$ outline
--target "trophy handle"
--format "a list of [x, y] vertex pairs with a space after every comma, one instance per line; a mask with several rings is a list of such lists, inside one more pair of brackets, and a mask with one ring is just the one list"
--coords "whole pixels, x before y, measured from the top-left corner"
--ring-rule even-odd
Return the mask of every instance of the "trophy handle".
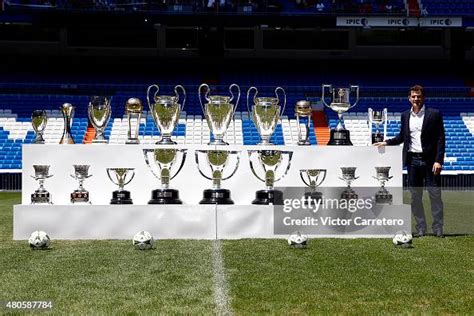
[[179, 98], [178, 89], [182, 90], [183, 94], [183, 102], [181, 103], [181, 107], [180, 111], [183, 111], [186, 100], [186, 92], [183, 86], [181, 85], [176, 85], [174, 89], [174, 91], [178, 101], [179, 103]]
[[149, 97], [149, 94], [152, 88], [156, 88], [156, 92], [153, 95], [153, 101], [160, 89], [158, 85], [157, 84], [153, 84], [148, 87], [147, 92], [146, 99], [147, 97], [147, 104], [148, 102], [150, 112], [152, 112], [152, 108]]
[[236, 87], [238, 92], [237, 97], [237, 99], [235, 103], [232, 116], [234, 116], [235, 113], [237, 109], [238, 104], [240, 99], [241, 93], [240, 87], [236, 84], [234, 83], [229, 86], [229, 92], [230, 92], [232, 96], [230, 100], [231, 103], [234, 98], [235, 97], [232, 91], [232, 89], [234, 86]]
[[324, 170], [322, 171], [324, 175], [323, 176], [322, 180], [320, 182], [317, 186], [319, 186], [323, 183], [325, 179], [327, 174], [327, 170]]
[[368, 142], [368, 146], [371, 146], [372, 144], [372, 133], [373, 109], [369, 107], [368, 110]]
[[110, 171], [107, 167], [106, 172], [107, 170], [107, 174], [109, 178], [113, 184], [118, 185], [111, 176], [110, 173]]
[[261, 181], [265, 183], [266, 181], [266, 180], [260, 177], [256, 172], [254, 166], [254, 164], [251, 158], [253, 155], [254, 154], [259, 152], [257, 151], [248, 151], [249, 158], [250, 168], [255, 177]]
[[275, 94], [277, 98], [279, 104], [279, 100], [278, 91], [281, 90], [283, 94], [284, 98], [284, 102], [282, 110], [280, 112], [280, 119], [282, 115], [283, 114], [286, 107], [286, 102], [287, 100], [285, 90], [281, 87], [277, 87], [275, 90]]
[[383, 136], [384, 138], [383, 137], [384, 142], [387, 136], [388, 117], [388, 112], [387, 108], [385, 108], [383, 109], [384, 123], [383, 121], [384, 127], [384, 132]]
[[183, 166], [186, 158], [187, 150], [185, 149], [181, 151], [179, 151], [183, 153], [182, 159], [179, 167], [172, 177], [170, 174], [170, 180], [174, 179], [179, 173]]
[[133, 179], [135, 175], [135, 171], [133, 168], [132, 173], [132, 175], [129, 180], [125, 183], [122, 185], [124, 186], [129, 184]]
[[353, 104], [348, 108], [350, 109], [354, 107], [358, 102], [359, 100], [359, 86], [357, 85], [351, 85], [350, 88], [351, 91], [355, 90], [356, 92], [356, 99], [354, 103], [355, 104]]
[[209, 101], [209, 96], [208, 98], [210, 91], [210, 87], [206, 84], [204, 83], [200, 85], [198, 89], [198, 96], [203, 113], [205, 113], [203, 101], [202, 103], [202, 88], [206, 87], [206, 92], [204, 93], [204, 97], [208, 103]]
[[195, 153], [195, 161], [198, 168], [199, 173], [205, 178], [209, 180], [212, 180], [212, 177], [207, 176], [201, 169], [200, 167], [199, 160], [199, 153], [205, 153], [204, 151], [196, 150]]
[[329, 92], [332, 88], [332, 85], [330, 84], [323, 84], [322, 87], [322, 95], [321, 99], [323, 104], [327, 107], [330, 108], [330, 106], [326, 103], [325, 98], [325, 91], [327, 87], [329, 90]]
[[284, 153], [288, 153], [288, 164], [285, 171], [284, 171], [280, 177], [275, 179], [274, 182], [276, 182], [280, 180], [288, 173], [289, 169], [290, 169], [291, 163], [293, 152], [281, 152]]
[[247, 108], [250, 116], [251, 111], [252, 112], [250, 108], [249, 101], [250, 92], [251, 90], [255, 90], [255, 92], [253, 98], [254, 103], [256, 103], [256, 97], [258, 93], [258, 91], [256, 87], [253, 86], [249, 88], [247, 92]]
[[305, 170], [300, 170], [300, 177], [305, 185], [308, 186], [309, 186], [311, 185], [307, 183], [305, 178], [303, 176], [304, 171], [307, 171]]
[[237, 158], [237, 162], [233, 171], [230, 175], [226, 177], [221, 179], [222, 180], [226, 180], [230, 178], [235, 174], [238, 169], [240, 162], [240, 151], [232, 151], [234, 152], [229, 152], [229, 154], [236, 154]]

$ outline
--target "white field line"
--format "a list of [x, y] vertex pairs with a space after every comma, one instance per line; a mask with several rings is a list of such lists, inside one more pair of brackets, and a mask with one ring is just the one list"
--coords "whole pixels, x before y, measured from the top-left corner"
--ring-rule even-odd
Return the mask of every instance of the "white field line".
[[226, 280], [224, 264], [222, 256], [221, 245], [220, 240], [213, 240], [212, 243], [213, 271], [214, 277], [215, 301], [217, 309], [216, 314], [219, 315], [233, 315], [231, 307], [229, 293], [228, 284]]

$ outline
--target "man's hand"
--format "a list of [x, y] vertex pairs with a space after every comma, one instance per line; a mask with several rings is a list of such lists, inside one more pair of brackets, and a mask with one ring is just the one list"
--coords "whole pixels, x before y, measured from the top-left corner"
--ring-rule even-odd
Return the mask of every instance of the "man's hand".
[[442, 165], [440, 163], [436, 162], [433, 164], [432, 171], [434, 175], [438, 175], [440, 174], [442, 169]]
[[376, 142], [378, 143], [374, 143], [373, 146], [378, 147], [383, 147], [387, 145], [387, 143], [385, 142]]

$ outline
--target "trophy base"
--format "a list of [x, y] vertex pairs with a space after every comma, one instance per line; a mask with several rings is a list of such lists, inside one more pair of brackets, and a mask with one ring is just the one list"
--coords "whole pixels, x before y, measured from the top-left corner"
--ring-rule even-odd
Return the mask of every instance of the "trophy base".
[[234, 204], [233, 200], [230, 197], [231, 193], [230, 190], [226, 189], [207, 189], [203, 191], [203, 199], [198, 203], [201, 204]]
[[276, 205], [283, 205], [283, 192], [278, 190], [260, 190], [256, 191], [256, 197], [252, 202], [252, 204], [259, 205], [267, 205], [271, 204]]
[[35, 140], [31, 143], [34, 144], [45, 144], [45, 140]]
[[383, 135], [379, 134], [376, 134], [372, 133], [372, 144], [382, 142], [384, 141]]
[[152, 191], [152, 199], [147, 203], [150, 204], [182, 204], [182, 202], [179, 198], [179, 191], [174, 189], [157, 189]]
[[208, 143], [208, 145], [228, 145], [230, 144], [220, 139], [216, 139]]
[[105, 139], [96, 139], [98, 140], [94, 140], [93, 139], [92, 144], [106, 144], [109, 142]]
[[118, 191], [113, 191], [113, 198], [111, 199], [110, 204], [133, 204], [131, 197], [131, 193], [130, 192], [125, 190], [120, 191], [116, 190]]
[[36, 192], [32, 194], [31, 195], [31, 203], [34, 204], [53, 204], [51, 201], [51, 195], [50, 193], [46, 191], [47, 192]]
[[89, 198], [89, 192], [87, 191], [73, 191], [75, 192], [71, 193], [70, 198], [71, 203], [75, 204], [76, 203], [90, 203]]
[[379, 190], [375, 195], [375, 200], [376, 204], [392, 204], [393, 198], [392, 194], [391, 194], [386, 190]]
[[63, 136], [60, 140], [59, 144], [75, 144], [75, 143], [72, 137], [70, 136]]
[[127, 144], [140, 144], [140, 143], [139, 139], [126, 139], [128, 140], [124, 143]]
[[327, 145], [349, 146], [353, 145], [351, 141], [350, 140], [350, 131], [348, 130], [334, 130], [334, 129], [330, 131], [330, 139]]
[[302, 146], [308, 146], [312, 144], [308, 141], [310, 140], [299, 140], [297, 143], [297, 145]]
[[323, 194], [320, 192], [305, 192], [304, 195], [304, 204], [306, 207], [309, 203], [309, 200], [311, 200], [311, 204], [312, 204], [319, 201], [323, 198]]
[[178, 144], [170, 138], [168, 137], [162, 137], [162, 139], [161, 139], [154, 144], [159, 145], [173, 145]]
[[341, 197], [342, 200], [349, 200], [358, 199], [358, 195], [354, 190], [350, 189], [347, 189], [342, 192]]

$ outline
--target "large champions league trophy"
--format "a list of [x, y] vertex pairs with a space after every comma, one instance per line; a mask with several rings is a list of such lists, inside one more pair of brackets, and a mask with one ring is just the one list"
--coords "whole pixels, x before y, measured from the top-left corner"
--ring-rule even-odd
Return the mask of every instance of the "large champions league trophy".
[[[388, 115], [387, 108], [385, 108], [381, 111], [375, 111], [371, 108], [368, 108], [368, 118], [369, 138], [370, 136], [369, 144], [377, 143], [382, 142], [386, 139], [387, 133]], [[375, 122], [376, 129], [375, 133], [372, 133], [372, 126]], [[383, 135], [379, 129], [381, 124], [383, 124]]]
[[124, 186], [131, 182], [134, 177], [135, 173], [134, 168], [107, 168], [106, 170], [109, 178], [113, 183], [119, 186], [118, 190], [113, 191], [113, 196], [109, 204], [133, 204], [130, 191], [124, 190]]
[[88, 108], [88, 113], [89, 119], [91, 123], [95, 130], [95, 136], [92, 142], [94, 144], [101, 144], [108, 143], [104, 136], [105, 128], [106, 128], [111, 115], [111, 97], [103, 96], [91, 96]]
[[310, 188], [310, 192], [305, 192], [304, 197], [305, 202], [309, 199], [314, 201], [318, 201], [322, 199], [323, 195], [321, 192], [317, 192], [317, 187], [323, 183], [325, 179], [327, 170], [325, 169], [301, 169], [300, 172], [300, 176], [305, 185]]
[[45, 179], [52, 177], [54, 175], [49, 175], [49, 171], [50, 165], [33, 165], [34, 171], [35, 171], [35, 175], [31, 177], [38, 181], [40, 186], [31, 196], [31, 204], [52, 204], [51, 198], [51, 194], [45, 189], [44, 184]]
[[[258, 179], [264, 182], [266, 186], [266, 190], [258, 190], [256, 193], [256, 198], [251, 204], [269, 205], [267, 204], [281, 205], [283, 202], [283, 192], [274, 189], [274, 183], [283, 178], [289, 172], [293, 152], [289, 151], [269, 150], [248, 150], [251, 171]], [[279, 171], [283, 170], [278, 177], [276, 172]], [[263, 172], [263, 176], [259, 175]]]
[[[286, 94], [284, 88], [278, 87], [275, 90], [276, 98], [270, 97], [257, 97], [258, 91], [256, 87], [250, 87], [247, 93], [247, 107], [249, 112], [261, 138], [261, 142], [260, 145], [272, 145], [270, 138], [274, 132], [280, 118], [286, 107]], [[281, 109], [279, 102], [278, 91], [282, 92], [284, 96], [284, 101], [283, 106]], [[253, 97], [253, 104], [252, 109], [250, 106], [249, 97], [252, 90], [255, 90]]]
[[[236, 84], [231, 84], [229, 87], [230, 96], [214, 95], [210, 95], [210, 87], [206, 84], [201, 84], [198, 89], [198, 97], [205, 117], [210, 130], [214, 136], [214, 141], [209, 142], [209, 145], [229, 145], [223, 139], [230, 123], [235, 113], [240, 97], [240, 87]], [[235, 96], [232, 90], [234, 86], [237, 90], [237, 96], [234, 106], [231, 102], [234, 100]], [[202, 93], [204, 87], [205, 89], [204, 98], [207, 103], [203, 103], [202, 98], [203, 93]]]
[[160, 148], [155, 149], [143, 149], [145, 160], [153, 175], [161, 181], [161, 188], [152, 191], [152, 198], [147, 204], [182, 204], [182, 202], [179, 198], [179, 190], [169, 188], [169, 183], [180, 171], [184, 164], [186, 156], [186, 149]]
[[359, 178], [355, 176], [356, 167], [341, 167], [342, 175], [342, 177], [338, 177], [342, 180], [346, 182], [347, 186], [347, 188], [343, 191], [341, 195], [341, 199], [346, 200], [348, 200], [357, 199], [358, 197], [357, 193], [351, 188], [351, 185], [353, 181]]
[[33, 130], [34, 130], [36, 135], [35, 140], [31, 143], [36, 144], [43, 144], [46, 142], [45, 141], [43, 137], [43, 133], [46, 127], [48, 118], [46, 112], [43, 110], [34, 110], [32, 113], [31, 117]]
[[378, 180], [381, 186], [381, 188], [377, 191], [375, 195], [375, 199], [376, 203], [381, 204], [391, 204], [393, 199], [393, 197], [391, 193], [385, 188], [385, 183], [390, 180], [394, 176], [389, 176], [389, 174], [391, 167], [387, 166], [383, 166], [385, 167], [375, 167], [376, 171], [376, 176], [372, 177]]
[[[212, 189], [206, 189], [203, 193], [203, 198], [200, 202], [200, 204], [234, 204], [231, 198], [231, 194], [230, 190], [221, 188], [221, 181], [229, 179], [234, 175], [238, 168], [240, 159], [239, 157], [240, 151], [214, 150], [196, 150], [195, 152], [197, 165], [200, 173], [206, 178], [213, 181], [213, 185]], [[236, 158], [232, 160], [234, 165], [227, 168], [232, 156]], [[227, 171], [231, 171], [226, 174], [224, 173]], [[202, 162], [206, 160], [206, 164]]]
[[[355, 85], [351, 85], [350, 88], [333, 88], [332, 85], [324, 84], [322, 86], [322, 101], [325, 106], [330, 108], [338, 114], [338, 123], [335, 129], [330, 130], [330, 139], [327, 145], [352, 145], [352, 142], [350, 140], [350, 131], [345, 129], [343, 119], [343, 114], [356, 105], [359, 99], [359, 86]], [[326, 102], [325, 97], [325, 92], [328, 88], [332, 96], [332, 100], [329, 106]], [[355, 91], [356, 98], [353, 104], [350, 103], [350, 95], [352, 91]]]
[[90, 204], [89, 197], [89, 193], [88, 191], [84, 189], [83, 184], [84, 180], [92, 176], [92, 175], [89, 174], [89, 169], [90, 165], [73, 165], [74, 169], [74, 175], [71, 175], [71, 177], [79, 181], [79, 187], [71, 193], [70, 199], [71, 203], [75, 204], [76, 203], [86, 203]]
[[[312, 107], [310, 102], [306, 100], [301, 100], [296, 103], [295, 108], [295, 113], [297, 121], [298, 139], [298, 145], [310, 145], [309, 139], [310, 127], [311, 121]], [[303, 119], [306, 119], [306, 124], [304, 124], [304, 129], [303, 131], [300, 121], [303, 121]]]
[[139, 131], [140, 122], [143, 109], [143, 106], [141, 100], [137, 98], [129, 98], [126, 102], [125, 107], [125, 111], [127, 116], [128, 124], [128, 130], [126, 144], [139, 144], [140, 142], [138, 137]]
[[73, 106], [69, 103], [64, 103], [61, 107], [60, 109], [63, 116], [64, 122], [64, 127], [62, 136], [60, 140], [60, 144], [74, 144], [74, 142], [73, 138], [71, 134], [71, 130], [72, 122], [74, 114], [74, 106]]
[[[161, 134], [161, 139], [156, 144], [164, 145], [165, 144], [177, 144], [171, 138], [172, 133], [179, 120], [180, 114], [184, 107], [186, 99], [186, 92], [183, 86], [177, 84], [174, 89], [175, 96], [163, 95], [158, 95], [160, 89], [158, 85], [154, 84], [149, 86], [147, 90], [147, 101], [154, 121]], [[181, 90], [183, 95], [182, 106], [179, 102], [179, 97], [178, 90]], [[150, 102], [150, 93], [153, 89], [157, 90], [153, 93], [152, 102]]]

